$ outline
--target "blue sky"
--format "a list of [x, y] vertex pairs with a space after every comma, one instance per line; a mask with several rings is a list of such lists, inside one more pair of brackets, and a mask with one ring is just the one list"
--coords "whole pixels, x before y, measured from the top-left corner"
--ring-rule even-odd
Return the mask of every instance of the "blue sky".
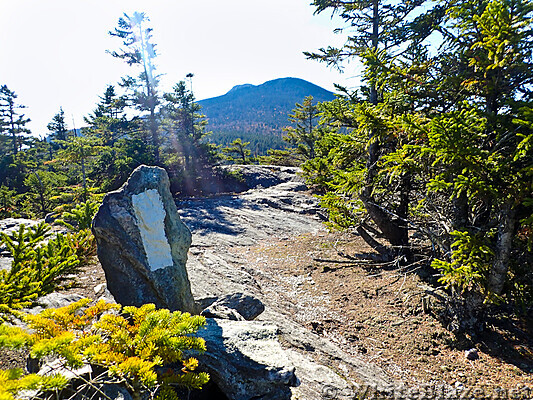
[[193, 86], [197, 100], [222, 95], [235, 85], [244, 83], [259, 84], [272, 79], [291, 76], [308, 80], [332, 91], [334, 82], [350, 86], [356, 85], [359, 73], [354, 65], [341, 75], [317, 62], [306, 60], [303, 51], [312, 51], [330, 44], [342, 44], [343, 37], [332, 32], [339, 22], [332, 21], [329, 14], [314, 16], [310, 0], [198, 0], [194, 1], [174, 0], [0, 0], [0, 47], [2, 54], [0, 65], [0, 84], [5, 84], [17, 93], [19, 102], [27, 106], [26, 115], [32, 119], [30, 126], [34, 134], [46, 134], [46, 125], [62, 105], [71, 128], [73, 121], [80, 127], [84, 116], [91, 112], [107, 85], [118, 82], [121, 76], [135, 73], [119, 60], [113, 58], [105, 51], [117, 49], [120, 45], [119, 39], [108, 36], [108, 31], [113, 29], [122, 13], [144, 12], [149, 16], [158, 53], [156, 61], [159, 73], [164, 74], [161, 83], [163, 90], [168, 90], [188, 73], [194, 73]]

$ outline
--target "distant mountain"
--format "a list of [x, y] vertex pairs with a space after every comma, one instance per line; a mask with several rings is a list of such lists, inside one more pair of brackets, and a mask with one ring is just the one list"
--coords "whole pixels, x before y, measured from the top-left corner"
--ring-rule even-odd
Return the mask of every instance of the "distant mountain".
[[[252, 141], [250, 148], [263, 153], [266, 147], [281, 148], [283, 143], [281, 140], [282, 128], [289, 125], [288, 116], [294, 108], [296, 103], [301, 103], [306, 96], [312, 95], [315, 102], [334, 100], [334, 94], [310, 82], [296, 78], [282, 78], [269, 81], [257, 86], [249, 84], [239, 85], [234, 87], [224, 95], [197, 102], [202, 106], [202, 113], [206, 115], [209, 123], [208, 129], [214, 133], [210, 140], [218, 144], [227, 144], [239, 136], [245, 141]], [[260, 149], [256, 149], [259, 144]]]

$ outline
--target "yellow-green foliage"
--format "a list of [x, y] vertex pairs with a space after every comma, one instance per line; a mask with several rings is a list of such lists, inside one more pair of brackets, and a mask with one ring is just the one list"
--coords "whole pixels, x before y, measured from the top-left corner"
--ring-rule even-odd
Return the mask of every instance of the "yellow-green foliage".
[[486, 292], [486, 283], [492, 260], [494, 255], [491, 249], [487, 243], [489, 234], [472, 234], [468, 232], [452, 231], [451, 235], [456, 239], [452, 245], [452, 258], [451, 262], [436, 260], [432, 261], [432, 267], [440, 270], [442, 276], [438, 279], [448, 287], [455, 287], [461, 292], [476, 289], [484, 293]]
[[15, 217], [16, 213], [15, 201], [15, 197], [17, 194], [15, 190], [10, 190], [6, 185], [0, 185], [0, 218]]
[[[187, 355], [191, 351], [205, 352], [205, 340], [194, 336], [198, 329], [205, 325], [205, 318], [184, 313], [165, 310], [157, 310], [152, 303], [141, 307], [123, 307], [101, 301], [88, 307], [91, 300], [83, 299], [66, 307], [46, 310], [37, 315], [27, 315], [23, 318], [28, 324], [31, 334], [19, 328], [0, 326], [0, 346], [5, 346], [19, 348], [25, 346], [30, 348], [32, 357], [39, 359], [49, 355], [60, 356], [67, 368], [75, 369], [86, 363], [107, 368], [108, 378], [113, 378], [122, 383], [136, 397], [143, 393], [159, 391], [165, 399], [173, 398], [168, 388], [174, 384], [191, 388], [201, 388], [209, 379], [208, 374], [194, 372], [198, 365], [198, 360]], [[175, 369], [155, 369], [160, 366], [178, 363], [182, 366]]]
[[60, 205], [54, 208], [54, 213], [63, 216], [63, 212], [70, 212], [72, 209], [74, 204], [79, 204], [88, 201], [93, 203], [100, 204], [104, 197], [105, 193], [97, 193], [101, 189], [97, 187], [90, 187], [85, 189], [80, 185], [76, 185], [72, 186], [63, 186], [60, 193], [50, 199], [60, 204]]
[[21, 369], [12, 369], [7, 371], [0, 370], [0, 400], [13, 400], [15, 399], [14, 395], [22, 390], [42, 390], [61, 389], [67, 386], [68, 380], [64, 377], [60, 375], [48, 376], [41, 376], [33, 374], [22, 376], [23, 372]]
[[78, 231], [88, 229], [91, 227], [92, 220], [98, 209], [99, 203], [89, 200], [85, 202], [77, 205], [73, 208], [68, 211], [61, 212], [61, 219], [56, 220], [56, 223], [60, 224], [74, 231]]
[[96, 244], [95, 239], [90, 229], [84, 229], [76, 232], [68, 233], [64, 235], [58, 234], [54, 240], [56, 241], [59, 247], [66, 246], [70, 249], [70, 253], [74, 254], [78, 259], [80, 263], [79, 266], [86, 265], [90, 257], [96, 255]]
[[72, 276], [94, 251], [94, 239], [89, 230], [81, 231], [76, 233], [51, 237], [50, 228], [47, 224], [42, 223], [28, 229], [23, 225], [16, 231], [10, 234], [0, 233], [0, 240], [11, 254], [13, 260], [10, 270], [0, 270], [0, 314], [9, 313], [14, 310], [30, 306], [38, 297], [48, 294], [72, 281]]
[[79, 261], [66, 245], [61, 244], [54, 240], [50, 240], [47, 244], [39, 244], [45, 239], [49, 237], [49, 227], [41, 224], [27, 230], [22, 224], [19, 229], [10, 235], [2, 233], [0, 237], [13, 258], [11, 269], [0, 271], [0, 312], [8, 312], [12, 309], [17, 309], [29, 306], [38, 296], [49, 293], [59, 286], [66, 275], [76, 270]]

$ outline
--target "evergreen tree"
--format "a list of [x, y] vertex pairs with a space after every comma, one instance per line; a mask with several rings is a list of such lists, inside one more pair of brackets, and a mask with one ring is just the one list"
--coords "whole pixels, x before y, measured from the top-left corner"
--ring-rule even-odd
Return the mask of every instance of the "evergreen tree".
[[47, 126], [48, 130], [50, 131], [51, 141], [54, 140], [64, 141], [68, 140], [68, 131], [66, 123], [63, 109], [61, 107], [59, 112], [54, 116], [52, 120]]
[[[95, 156], [99, 152], [100, 148], [97, 140], [89, 136], [76, 136], [67, 141], [58, 142], [64, 147], [59, 151], [58, 160], [69, 166], [69, 167], [75, 165], [79, 167], [81, 177], [83, 193], [82, 194], [82, 199], [86, 202], [88, 193], [87, 172], [87, 166], [89, 163], [89, 159]], [[73, 176], [72, 172], [68, 175]], [[80, 181], [77, 178], [76, 183]]]
[[[467, 91], [469, 104], [481, 118], [481, 124], [474, 122], [477, 126], [484, 127], [476, 141], [465, 148], [470, 149], [474, 146], [476, 154], [484, 154], [479, 158], [483, 169], [473, 165], [467, 157], [461, 157], [459, 164], [464, 171], [452, 179], [458, 196], [465, 195], [469, 198], [464, 209], [464, 220], [476, 229], [488, 233], [495, 222], [498, 226], [494, 241], [494, 258], [488, 271], [487, 291], [494, 296], [501, 295], [507, 278], [513, 239], [519, 218], [518, 209], [522, 207], [523, 200], [531, 195], [531, 178], [526, 171], [533, 166], [533, 152], [523, 147], [532, 136], [529, 127], [523, 124], [524, 111], [531, 107], [531, 92], [533, 58], [531, 43], [533, 39], [532, 24], [533, 2], [519, 0], [495, 0], [491, 1], [466, 1], [456, 4], [451, 10], [449, 19], [450, 29], [456, 35], [448, 41], [463, 63], [462, 85]], [[469, 220], [469, 215], [473, 215], [475, 219]]]
[[214, 146], [202, 140], [209, 134], [206, 130], [207, 121], [204, 115], [200, 114], [201, 106], [195, 100], [194, 94], [187, 88], [184, 81], [180, 81], [173, 88], [173, 92], [165, 93], [163, 97], [165, 101], [163, 108], [163, 128], [165, 132], [166, 146], [168, 152], [176, 152], [183, 158], [185, 171], [198, 171], [213, 162], [214, 158]]
[[151, 42], [152, 36], [152, 29], [146, 26], [149, 20], [145, 13], [134, 12], [132, 16], [126, 14], [118, 20], [118, 27], [108, 33], [123, 40], [124, 48], [110, 53], [113, 57], [121, 58], [130, 66], [139, 66], [141, 71], [138, 77], [127, 76], [120, 84], [131, 92], [133, 105], [141, 111], [148, 113], [145, 122], [154, 154], [154, 160], [157, 165], [160, 161], [159, 154], [160, 139], [159, 134], [159, 125], [157, 112], [160, 101], [157, 91], [158, 77], [155, 72], [154, 60], [156, 56], [155, 45]]
[[[310, 163], [311, 173], [314, 164], [323, 173], [331, 174], [327, 179], [319, 179], [324, 183], [334, 180], [326, 189], [336, 201], [326, 202], [334, 219], [350, 211], [351, 207], [345, 207], [343, 203], [362, 204], [366, 213], [380, 231], [380, 235], [387, 239], [393, 247], [393, 253], [409, 258], [409, 245], [407, 220], [411, 181], [407, 172], [397, 177], [396, 183], [385, 183], [380, 164], [383, 155], [399, 146], [394, 126], [390, 124], [391, 102], [391, 92], [388, 86], [392, 84], [390, 64], [396, 60], [410, 55], [420, 46], [444, 14], [440, 4], [420, 14], [419, 9], [426, 1], [402, 2], [377, 0], [365, 1], [355, 1], [315, 0], [316, 14], [328, 10], [338, 14], [347, 23], [348, 37], [346, 44], [340, 48], [329, 47], [316, 53], [305, 53], [309, 57], [342, 69], [344, 61], [358, 57], [364, 64], [364, 85], [361, 89], [362, 97], [341, 88], [347, 94], [347, 99], [335, 101], [326, 107], [324, 118], [333, 125], [351, 130], [349, 135], [329, 135], [324, 144], [325, 148], [331, 145], [331, 140], [339, 140], [338, 147], [341, 152], [344, 147], [349, 153], [335, 157], [338, 162], [348, 167], [348, 171], [336, 171], [328, 166], [328, 162]], [[357, 204], [351, 218], [358, 226], [358, 230], [366, 241], [376, 249], [388, 255], [390, 250], [378, 245], [361, 222], [365, 219], [361, 213], [362, 208]], [[362, 160], [367, 165], [362, 168]]]
[[244, 142], [239, 138], [233, 141], [230, 146], [223, 148], [222, 151], [225, 154], [227, 154], [226, 158], [230, 161], [239, 162], [243, 164], [247, 164], [250, 160], [251, 151], [247, 148], [251, 142]]
[[305, 157], [305, 159], [312, 159], [316, 157], [315, 145], [323, 133], [323, 129], [318, 124], [319, 111], [317, 106], [313, 104], [313, 97], [309, 96], [304, 99], [302, 104], [297, 103], [293, 113], [289, 115], [289, 121], [296, 126], [284, 128], [285, 135], [283, 137], [284, 140], [293, 145], [297, 145], [297, 152]]
[[15, 102], [18, 96], [5, 85], [0, 86], [0, 132], [11, 137], [12, 154], [16, 155], [22, 146], [22, 136], [31, 132], [25, 126], [31, 119], [24, 117], [26, 116], [18, 111], [26, 107]]
[[93, 113], [84, 118], [88, 126], [85, 132], [87, 136], [93, 138], [98, 146], [98, 151], [92, 158], [92, 169], [87, 175], [93, 180], [105, 191], [114, 190], [122, 185], [133, 169], [142, 164], [153, 164], [153, 152], [151, 146], [146, 146], [143, 137], [142, 121], [138, 118], [130, 118], [126, 115], [127, 99], [123, 96], [117, 95], [114, 86], [109, 85]]
[[[428, 194], [423, 200], [426, 216], [433, 222], [423, 228], [440, 252], [433, 264], [442, 274], [441, 281], [465, 299], [464, 315], [457, 328], [472, 330], [484, 311], [484, 303], [506, 299], [525, 304], [533, 300], [533, 280], [527, 272], [531, 267], [531, 228], [533, 221], [531, 170], [533, 166], [532, 126], [532, 29], [533, 4], [528, 1], [516, 0], [468, 1], [454, 2], [441, 29], [444, 33], [445, 43], [426, 72], [424, 83], [435, 95], [428, 97], [425, 105], [396, 120], [396, 124], [410, 139], [384, 158], [383, 168], [391, 174], [409, 172]], [[448, 70], [441, 68], [447, 63]]]
[[48, 171], [34, 169], [27, 174], [24, 180], [24, 184], [27, 190], [24, 194], [22, 207], [25, 214], [31, 217], [36, 217], [43, 218], [55, 208], [59, 203], [57, 197], [61, 192], [60, 188], [65, 185], [67, 180], [65, 175]]
[[126, 96], [117, 96], [114, 85], [108, 85], [103, 96], [100, 97], [101, 100], [94, 111], [86, 117], [84, 119], [90, 128], [90, 134], [97, 136], [102, 139], [103, 145], [108, 146], [112, 146], [120, 139], [128, 135], [132, 135], [138, 129], [138, 125], [127, 118], [126, 114], [127, 100]]
[[[49, 146], [45, 140], [40, 140], [34, 137], [30, 137], [25, 140], [25, 147], [15, 155], [10, 154], [0, 158], [0, 181], [3, 184], [16, 191], [17, 195], [16, 200], [18, 209], [18, 202], [23, 200], [21, 194], [27, 193], [28, 189], [24, 182], [27, 176], [35, 171], [40, 171], [46, 168], [42, 162], [48, 158]], [[27, 209], [36, 210], [37, 206], [28, 204]], [[21, 207], [18, 211], [22, 211]]]

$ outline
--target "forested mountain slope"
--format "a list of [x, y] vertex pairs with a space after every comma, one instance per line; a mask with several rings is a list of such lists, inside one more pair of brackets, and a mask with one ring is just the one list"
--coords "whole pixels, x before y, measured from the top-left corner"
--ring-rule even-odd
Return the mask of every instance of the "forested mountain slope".
[[[246, 141], [251, 141], [255, 138], [261, 138], [259, 142], [265, 141], [272, 142], [267, 144], [281, 143], [282, 128], [288, 125], [288, 116], [294, 108], [296, 103], [301, 102], [307, 96], [312, 96], [316, 102], [334, 100], [333, 93], [305, 80], [296, 78], [282, 78], [269, 81], [257, 86], [248, 84], [240, 85], [234, 87], [224, 95], [197, 102], [202, 106], [202, 113], [206, 115], [209, 122], [208, 129], [214, 133], [209, 139], [218, 144], [226, 144], [239, 137]], [[255, 148], [253, 142], [251, 148]]]

